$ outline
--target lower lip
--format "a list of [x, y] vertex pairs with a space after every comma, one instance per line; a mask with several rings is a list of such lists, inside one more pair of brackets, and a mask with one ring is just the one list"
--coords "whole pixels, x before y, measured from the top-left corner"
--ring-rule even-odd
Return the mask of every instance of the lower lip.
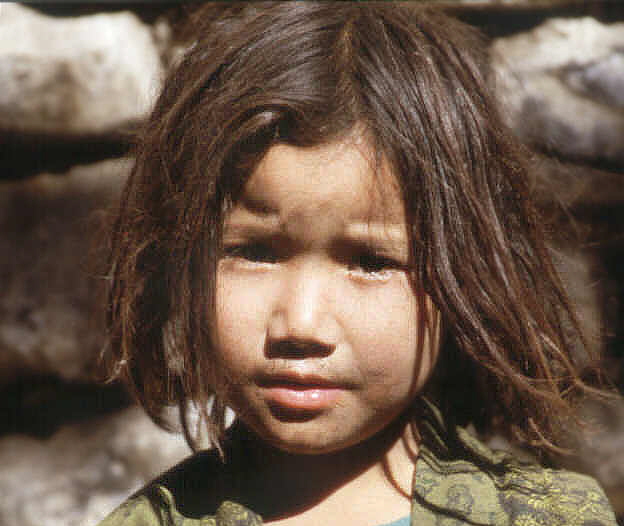
[[276, 386], [265, 388], [265, 393], [269, 403], [289, 409], [293, 410], [312, 411], [320, 411], [334, 407], [341, 393], [341, 389], [329, 387], [313, 387], [307, 388], [299, 386]]

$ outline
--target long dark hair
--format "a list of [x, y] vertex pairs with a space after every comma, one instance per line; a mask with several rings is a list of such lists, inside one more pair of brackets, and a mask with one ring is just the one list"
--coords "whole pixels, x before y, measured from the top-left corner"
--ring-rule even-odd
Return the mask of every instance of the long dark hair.
[[185, 407], [192, 402], [200, 409], [213, 439], [218, 441], [224, 429], [224, 402], [214, 390], [211, 348], [216, 263], [218, 259], [223, 214], [263, 154], [277, 141], [305, 147], [338, 140], [360, 125], [378, 156], [389, 162], [400, 185], [410, 238], [410, 264], [413, 287], [425, 291], [440, 312], [445, 335], [441, 360], [428, 391], [446, 415], [460, 423], [472, 422], [481, 431], [496, 430], [516, 442], [544, 450], [556, 450], [559, 428], [573, 416], [576, 399], [590, 389], [581, 377], [580, 365], [589, 363], [581, 331], [553, 266], [539, 219], [529, 199], [526, 153], [505, 128], [487, 88], [487, 57], [479, 33], [437, 11], [410, 4], [277, 2], [265, 3], [206, 5], [194, 16], [194, 42], [169, 77], [138, 142], [135, 167], [128, 181], [112, 232], [109, 263], [110, 281], [107, 316], [110, 344], [105, 354], [113, 376], [124, 378], [142, 405], [157, 423], [164, 405], [179, 403], [186, 431]]

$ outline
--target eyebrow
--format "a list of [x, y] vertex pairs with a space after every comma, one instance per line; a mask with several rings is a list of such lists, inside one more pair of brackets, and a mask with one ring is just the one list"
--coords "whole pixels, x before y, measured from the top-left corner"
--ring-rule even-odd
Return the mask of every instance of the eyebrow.
[[349, 223], [344, 234], [345, 238], [367, 245], [373, 244], [373, 248], [399, 252], [407, 258], [408, 244], [408, 239], [407, 234], [403, 225], [396, 223], [359, 222]]
[[252, 233], [258, 231], [267, 232], [276, 230], [280, 230], [280, 223], [278, 213], [267, 208], [260, 210], [254, 210], [246, 206], [238, 209], [234, 212], [234, 221], [231, 215], [226, 218], [224, 224], [224, 231], [230, 233], [230, 232], [239, 233]]
[[[339, 233], [338, 237], [350, 242], [384, 252], [395, 254], [403, 258], [408, 258], [408, 238], [404, 226], [398, 223], [387, 223], [358, 221], [349, 223], [348, 222], [345, 229]], [[258, 237], [262, 238], [285, 234], [286, 230], [279, 220], [279, 214], [270, 212], [258, 213], [243, 207], [238, 213], [234, 221], [226, 220], [224, 232], [228, 237]]]
[[248, 195], [243, 195], [240, 202], [243, 208], [258, 215], [262, 216], [279, 215], [279, 210], [275, 207], [265, 201], [266, 200], [254, 198]]

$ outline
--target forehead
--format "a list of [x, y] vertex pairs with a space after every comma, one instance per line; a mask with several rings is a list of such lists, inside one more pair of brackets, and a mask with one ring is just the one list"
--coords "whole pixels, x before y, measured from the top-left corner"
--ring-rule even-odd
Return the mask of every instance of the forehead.
[[347, 140], [320, 146], [303, 148], [284, 144], [272, 146], [256, 167], [245, 186], [240, 205], [256, 213], [279, 218], [281, 223], [295, 224], [318, 223], [324, 220], [335, 223], [366, 222], [404, 224], [403, 206], [396, 178], [385, 160], [377, 162], [373, 151], [359, 135]]

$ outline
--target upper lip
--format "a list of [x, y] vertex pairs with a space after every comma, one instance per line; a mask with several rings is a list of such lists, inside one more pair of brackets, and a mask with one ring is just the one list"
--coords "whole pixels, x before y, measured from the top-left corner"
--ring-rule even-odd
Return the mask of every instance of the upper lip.
[[309, 388], [335, 388], [344, 386], [344, 383], [327, 377], [315, 374], [304, 374], [294, 371], [287, 371], [278, 373], [262, 374], [257, 379], [259, 385], [263, 387], [288, 386], [293, 386]]

